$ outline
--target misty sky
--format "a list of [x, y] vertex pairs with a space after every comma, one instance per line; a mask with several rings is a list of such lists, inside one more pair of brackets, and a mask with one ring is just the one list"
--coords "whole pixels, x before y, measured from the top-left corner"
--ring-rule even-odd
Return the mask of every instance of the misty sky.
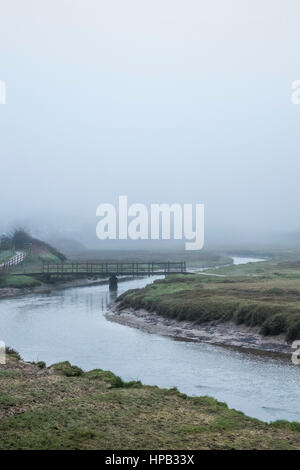
[[115, 202], [119, 195], [127, 195], [130, 202], [204, 203], [206, 210], [206, 241], [234, 237], [242, 239], [274, 233], [299, 230], [300, 172], [300, 106], [291, 105], [291, 83], [300, 77], [299, 45], [300, 41], [300, 3], [296, 0], [0, 0], [0, 77], [7, 85], [7, 105], [0, 105], [1, 172], [0, 189], [0, 230], [18, 223], [33, 223], [50, 231], [80, 235], [84, 227], [89, 227], [89, 240], [96, 242], [96, 207], [103, 202]]

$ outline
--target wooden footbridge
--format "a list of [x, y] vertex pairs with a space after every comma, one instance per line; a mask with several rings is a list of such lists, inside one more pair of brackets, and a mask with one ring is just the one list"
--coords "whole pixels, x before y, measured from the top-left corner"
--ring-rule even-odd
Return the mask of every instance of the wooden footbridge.
[[43, 264], [41, 270], [42, 274], [77, 275], [103, 275], [108, 276], [113, 274], [116, 275], [134, 275], [132, 276], [148, 275], [169, 274], [171, 273], [176, 274], [186, 272], [186, 262], [173, 262], [151, 263], [88, 263], [75, 263], [47, 264]]
[[116, 262], [112, 263], [100, 262], [86, 262], [84, 263], [71, 263], [45, 264], [37, 266], [21, 266], [12, 272], [15, 275], [26, 275], [36, 277], [42, 277], [46, 278], [67, 276], [72, 277], [76, 276], [81, 277], [108, 277], [112, 284], [117, 284], [117, 276], [147, 276], [158, 275], [179, 274], [186, 273], [186, 262], [150, 262], [146, 263], [140, 262], [136, 263]]

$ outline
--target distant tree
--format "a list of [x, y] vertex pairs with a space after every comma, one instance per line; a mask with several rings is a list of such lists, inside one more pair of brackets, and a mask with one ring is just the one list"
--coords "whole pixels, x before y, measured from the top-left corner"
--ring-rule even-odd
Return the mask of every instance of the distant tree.
[[33, 248], [41, 248], [58, 257], [61, 261], [65, 261], [67, 257], [61, 253], [49, 244], [31, 236], [28, 232], [22, 228], [19, 228], [14, 230], [10, 236], [12, 242], [16, 249], [28, 249], [30, 245]]
[[11, 235], [11, 237], [13, 244], [16, 249], [25, 249], [30, 244], [32, 244], [33, 240], [33, 239], [24, 229], [20, 228], [16, 229], [15, 229]]
[[10, 236], [3, 234], [0, 239], [0, 249], [3, 250], [11, 250], [13, 247], [13, 242]]

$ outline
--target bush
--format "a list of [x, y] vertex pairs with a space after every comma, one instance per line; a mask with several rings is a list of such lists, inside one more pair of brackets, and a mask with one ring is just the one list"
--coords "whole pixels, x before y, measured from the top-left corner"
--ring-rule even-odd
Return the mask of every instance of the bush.
[[36, 364], [38, 368], [42, 369], [46, 368], [46, 363], [43, 361], [38, 361]]
[[12, 250], [13, 248], [13, 243], [12, 239], [8, 236], [6, 235], [2, 235], [0, 239], [0, 249], [4, 251], [8, 250]]
[[291, 341], [298, 340], [300, 339], [300, 319], [293, 321], [288, 328], [286, 337], [287, 341]]
[[135, 381], [125, 382], [121, 377], [117, 376], [111, 372], [100, 369], [95, 369], [84, 373], [84, 376], [89, 379], [98, 380], [108, 383], [112, 388], [138, 388], [142, 387], [142, 383], [139, 381]]
[[11, 234], [11, 238], [13, 245], [16, 249], [23, 249], [29, 246], [27, 245], [31, 243], [32, 243], [32, 238], [25, 230], [21, 229], [15, 229], [13, 233]]
[[261, 333], [266, 336], [271, 335], [277, 335], [286, 331], [287, 320], [285, 316], [282, 314], [277, 314], [267, 319], [263, 324], [261, 329]]
[[52, 365], [51, 368], [55, 370], [58, 374], [63, 375], [67, 377], [76, 377], [84, 375], [82, 374], [84, 373], [82, 369], [77, 366], [71, 365], [69, 361], [67, 361], [58, 363]]
[[7, 346], [6, 347], [6, 354], [15, 359], [20, 360], [21, 360], [21, 357], [19, 353], [12, 348], [11, 348]]

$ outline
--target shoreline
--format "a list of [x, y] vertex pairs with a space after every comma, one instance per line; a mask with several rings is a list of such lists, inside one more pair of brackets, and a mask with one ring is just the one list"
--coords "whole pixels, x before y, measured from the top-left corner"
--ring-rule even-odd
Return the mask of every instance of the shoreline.
[[[105, 285], [109, 283], [109, 278], [99, 279], [101, 278], [94, 279], [82, 278], [80, 279], [76, 279], [50, 284], [44, 283], [41, 285], [33, 287], [22, 288], [18, 288], [6, 287], [0, 288], [0, 300], [9, 298], [13, 298], [25, 295], [40, 293], [49, 293], [55, 290], [67, 289], [77, 287], [85, 287], [90, 286]], [[119, 277], [118, 282], [123, 282], [132, 280], [134, 278], [131, 276]]]
[[139, 329], [151, 334], [156, 334], [173, 338], [174, 339], [184, 341], [203, 342], [209, 344], [231, 348], [244, 352], [261, 353], [283, 358], [290, 357], [293, 351], [289, 343], [285, 342], [284, 335], [272, 336], [262, 336], [259, 332], [259, 328], [252, 328], [230, 322], [217, 324], [213, 322], [209, 322], [201, 325], [188, 321], [180, 321], [163, 317], [154, 313], [149, 312], [143, 309], [135, 310], [131, 308], [120, 309], [120, 303], [116, 302], [109, 305], [108, 311], [105, 315], [107, 320], [131, 327]]
[[[4, 299], [13, 298], [25, 295], [34, 294], [45, 293], [49, 293], [54, 290], [71, 288], [74, 287], [81, 287], [103, 285], [110, 283], [108, 278], [100, 278], [94, 279], [82, 278], [80, 279], [76, 279], [54, 283], [47, 283], [43, 282], [41, 285], [33, 287], [16, 288], [12, 287], [0, 287], [0, 300]], [[203, 271], [211, 269], [217, 269], [222, 267], [231, 266], [231, 264], [222, 264], [217, 266], [193, 267], [192, 266], [190, 274], [206, 274]], [[133, 280], [137, 277], [134, 276], [122, 276], [118, 277], [118, 282], [123, 282]]]
[[[102, 279], [99, 278], [95, 279], [82, 278], [80, 279], [76, 279], [49, 284], [44, 282], [41, 285], [33, 287], [16, 288], [12, 287], [4, 287], [0, 288], [0, 300], [5, 299], [11, 298], [15, 298], [20, 296], [32, 294], [46, 293], [50, 293], [54, 290], [61, 289], [65, 289], [75, 287], [81, 287], [103, 285], [110, 283], [108, 278]], [[218, 276], [218, 274], [209, 274], [205, 273], [205, 270], [223, 268], [221, 267], [231, 266], [231, 264], [222, 264], [217, 266], [195, 267], [189, 268], [191, 269], [190, 274], [214, 275]], [[118, 282], [130, 281], [136, 278], [132, 276], [125, 276], [123, 277], [118, 277]]]

